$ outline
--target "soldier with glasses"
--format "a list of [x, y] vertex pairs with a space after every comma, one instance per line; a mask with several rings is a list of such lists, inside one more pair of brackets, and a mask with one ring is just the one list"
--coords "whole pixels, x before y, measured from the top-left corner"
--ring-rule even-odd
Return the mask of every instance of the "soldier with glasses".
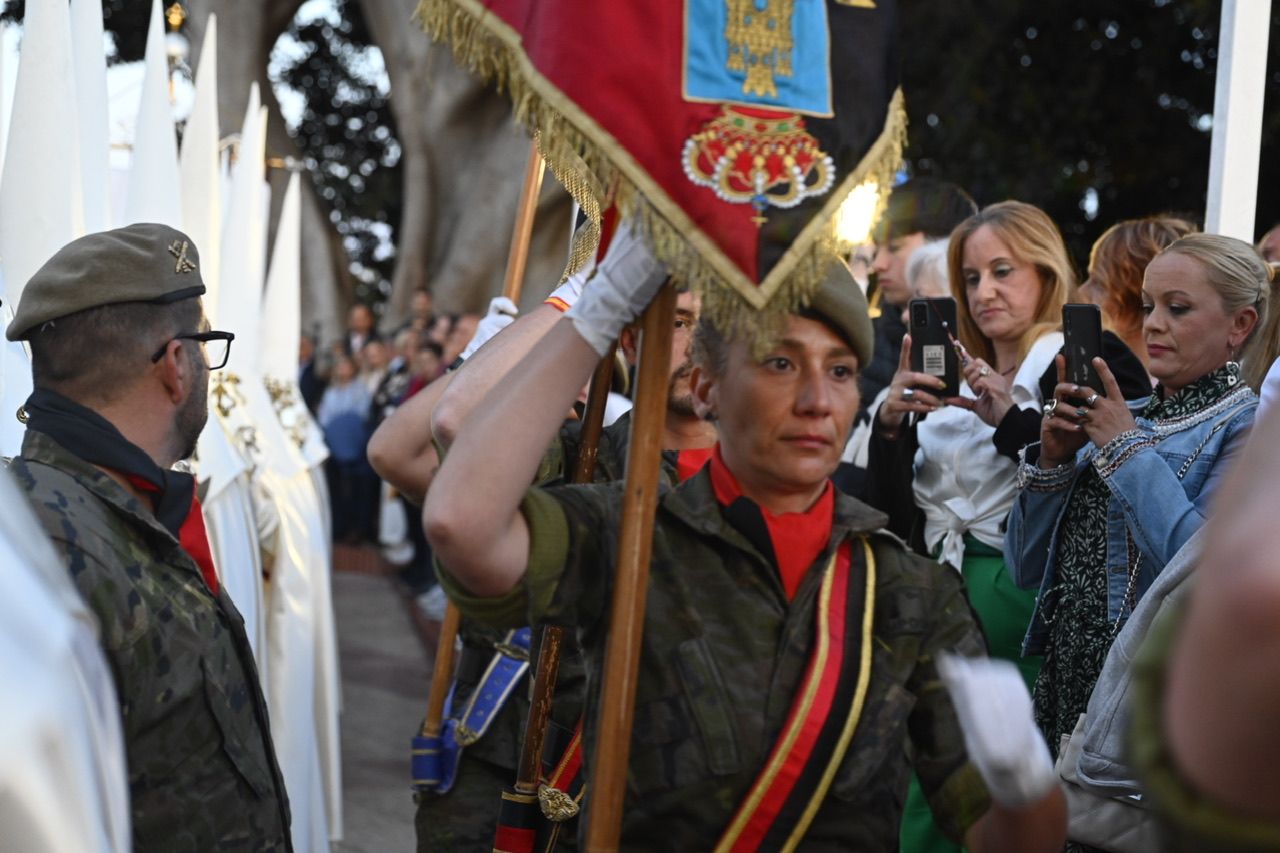
[[192, 454], [206, 421], [209, 374], [226, 363], [233, 334], [207, 330], [200, 298], [205, 291], [197, 249], [184, 234], [163, 225], [141, 224], [82, 237], [59, 250], [27, 283], [6, 337], [31, 344], [34, 392], [23, 407], [29, 419], [21, 453], [10, 468], [85, 601], [96, 616], [119, 700], [126, 745], [135, 850], [290, 850], [289, 807], [270, 736], [265, 702], [241, 616], [218, 580], [192, 477], [171, 467]]

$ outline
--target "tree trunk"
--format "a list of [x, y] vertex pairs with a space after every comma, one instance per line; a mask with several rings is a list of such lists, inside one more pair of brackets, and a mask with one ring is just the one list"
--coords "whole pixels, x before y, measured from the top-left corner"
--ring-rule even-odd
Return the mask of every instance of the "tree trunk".
[[[370, 31], [382, 51], [391, 84], [391, 106], [396, 119], [404, 166], [404, 203], [392, 292], [386, 315], [393, 324], [405, 316], [413, 289], [424, 284], [432, 289], [438, 311], [483, 311], [488, 299], [501, 293], [506, 257], [528, 151], [528, 135], [513, 122], [508, 98], [455, 64], [449, 47], [432, 43], [412, 16], [417, 0], [360, 0]], [[556, 283], [567, 257], [570, 199], [556, 181], [544, 180], [521, 300], [525, 307], [537, 304]]]
[[[190, 0], [187, 27], [192, 47], [191, 68], [198, 69], [199, 53], [209, 13], [218, 15], [219, 122], [223, 136], [239, 132], [252, 82], [258, 82], [263, 105], [268, 107], [267, 157], [299, 157], [299, 153], [287, 130], [266, 71], [271, 50], [292, 20], [304, 0]], [[344, 309], [354, 291], [344, 248], [309, 180], [302, 182], [302, 311], [304, 331], [321, 334], [322, 342], [337, 339], [343, 332]], [[273, 239], [288, 176], [283, 169], [270, 169], [267, 174], [273, 188], [268, 247]]]

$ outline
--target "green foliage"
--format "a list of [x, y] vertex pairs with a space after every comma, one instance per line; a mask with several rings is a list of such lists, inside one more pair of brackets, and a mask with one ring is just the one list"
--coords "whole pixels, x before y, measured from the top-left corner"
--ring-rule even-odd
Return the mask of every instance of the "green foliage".
[[[1070, 2], [1028, 3], [1011, 0], [904, 0], [902, 7], [903, 82], [911, 121], [908, 163], [913, 174], [928, 174], [956, 181], [970, 190], [982, 205], [1012, 197], [1042, 206], [1058, 223], [1083, 271], [1093, 239], [1116, 220], [1172, 211], [1201, 220], [1206, 200], [1220, 4], [1211, 0], [1074, 0]], [[1273, 107], [1280, 88], [1280, 31], [1273, 18], [1268, 103], [1271, 107], [1264, 129], [1258, 222], [1260, 231], [1280, 220], [1280, 200], [1264, 190], [1279, 178], [1280, 118]], [[1085, 197], [1096, 193], [1096, 209], [1086, 210]]]
[[389, 102], [389, 93], [380, 88], [381, 57], [373, 43], [358, 2], [334, 0], [335, 14], [292, 25], [283, 39], [297, 43], [272, 59], [272, 82], [295, 90], [304, 98], [301, 120], [290, 131], [321, 199], [330, 207], [330, 218], [342, 239], [355, 277], [357, 300], [373, 303], [381, 302], [389, 293], [395, 258], [394, 247], [402, 210], [400, 148]]
[[[114, 40], [114, 52], [107, 57], [110, 64], [140, 61], [144, 58], [147, 29], [152, 6], [149, 0], [102, 0], [104, 27]], [[0, 15], [0, 22], [21, 22], [25, 14], [26, 0], [5, 0]]]
[[[334, 0], [332, 14], [303, 23], [293, 22], [285, 36], [293, 49], [271, 67], [273, 82], [297, 91], [304, 101], [299, 125], [289, 129], [319, 196], [329, 208], [329, 216], [342, 239], [356, 283], [356, 298], [375, 304], [388, 294], [395, 261], [394, 247], [401, 214], [401, 188], [400, 147], [389, 105], [389, 94], [380, 88], [381, 57], [373, 43], [358, 2]], [[103, 0], [104, 26], [116, 44], [111, 62], [139, 61], [143, 58], [151, 5], [150, 0]], [[0, 20], [22, 22], [26, 0], [4, 0]]]

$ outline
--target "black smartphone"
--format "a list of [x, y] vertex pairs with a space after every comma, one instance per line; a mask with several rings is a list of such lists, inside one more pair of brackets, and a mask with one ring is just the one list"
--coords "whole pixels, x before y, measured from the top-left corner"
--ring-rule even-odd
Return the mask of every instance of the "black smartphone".
[[1062, 312], [1067, 381], [1083, 387], [1088, 387], [1105, 397], [1103, 384], [1092, 362], [1094, 358], [1101, 355], [1102, 337], [1102, 325], [1100, 309], [1094, 304], [1064, 304]]
[[952, 336], [958, 334], [956, 301], [952, 297], [914, 298], [909, 302], [909, 329], [912, 341], [910, 362], [912, 371], [940, 377], [946, 384], [945, 389], [929, 388], [920, 388], [938, 397], [959, 396], [959, 357], [952, 343]]

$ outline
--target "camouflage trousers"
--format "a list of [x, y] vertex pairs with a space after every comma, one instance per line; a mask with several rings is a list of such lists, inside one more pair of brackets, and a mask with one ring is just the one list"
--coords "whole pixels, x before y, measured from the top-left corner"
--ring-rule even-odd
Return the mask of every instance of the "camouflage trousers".
[[492, 850], [503, 788], [515, 781], [515, 771], [469, 756], [464, 752], [454, 786], [447, 794], [418, 793], [415, 823], [418, 853], [488, 853]]
[[[516, 775], [513, 769], [500, 767], [482, 759], [471, 757], [464, 752], [454, 786], [448, 794], [417, 793], [415, 828], [418, 853], [490, 853], [493, 849], [494, 836], [499, 814], [502, 791], [513, 783]], [[577, 849], [576, 840], [578, 822], [576, 818], [562, 825], [556, 851], [573, 851]]]

